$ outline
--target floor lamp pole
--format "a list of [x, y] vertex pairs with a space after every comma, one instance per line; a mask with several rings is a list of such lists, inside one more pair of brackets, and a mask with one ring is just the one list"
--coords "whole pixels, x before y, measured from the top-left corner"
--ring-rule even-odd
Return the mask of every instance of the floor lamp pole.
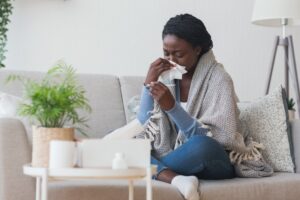
[[300, 96], [299, 83], [296, 64], [294, 49], [293, 41], [292, 36], [285, 37], [281, 38], [278, 35], [275, 39], [274, 46], [271, 63], [269, 70], [269, 74], [267, 82], [267, 86], [264, 94], [268, 94], [269, 92], [270, 85], [276, 56], [278, 47], [282, 45], [284, 49], [285, 77], [285, 88], [287, 97], [289, 100], [289, 72], [294, 85], [294, 89], [296, 92], [296, 101], [298, 106], [298, 114], [300, 119]]

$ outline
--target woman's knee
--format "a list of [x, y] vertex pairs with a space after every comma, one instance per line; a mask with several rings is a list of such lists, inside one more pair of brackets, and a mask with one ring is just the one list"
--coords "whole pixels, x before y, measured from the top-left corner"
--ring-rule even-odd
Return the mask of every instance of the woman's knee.
[[199, 145], [203, 147], [201, 148], [205, 147], [209, 147], [220, 146], [220, 145], [217, 141], [210, 137], [202, 135], [196, 135], [192, 137], [187, 141], [189, 142], [198, 146]]
[[193, 151], [198, 152], [198, 154], [209, 154], [210, 156], [219, 157], [224, 155], [224, 157], [226, 153], [222, 146], [214, 139], [210, 137], [206, 136], [198, 135], [190, 138], [188, 142], [189, 142], [192, 147]]

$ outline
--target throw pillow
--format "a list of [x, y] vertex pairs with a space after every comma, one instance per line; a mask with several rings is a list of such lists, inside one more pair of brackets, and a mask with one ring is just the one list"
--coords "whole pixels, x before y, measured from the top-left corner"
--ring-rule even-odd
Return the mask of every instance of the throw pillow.
[[19, 97], [11, 95], [6, 93], [0, 92], [0, 118], [14, 118], [18, 119], [22, 122], [24, 126], [30, 143], [32, 143], [31, 132], [31, 124], [28, 118], [20, 117], [17, 113], [17, 109], [19, 104], [22, 103], [22, 99]]
[[271, 93], [252, 102], [248, 103], [237, 103], [240, 111], [240, 118], [242, 130], [244, 137], [251, 136], [254, 140], [263, 144], [265, 148], [262, 153], [266, 161], [273, 167], [274, 171], [294, 172], [294, 165], [292, 160], [290, 147], [289, 142], [288, 131], [287, 116], [284, 104], [285, 102], [284, 91], [282, 87], [278, 87]]
[[132, 120], [127, 124], [122, 127], [119, 128], [108, 134], [103, 137], [103, 139], [109, 139], [113, 140], [122, 139], [130, 139], [136, 136], [143, 131], [143, 127], [137, 119], [133, 119], [135, 120]]

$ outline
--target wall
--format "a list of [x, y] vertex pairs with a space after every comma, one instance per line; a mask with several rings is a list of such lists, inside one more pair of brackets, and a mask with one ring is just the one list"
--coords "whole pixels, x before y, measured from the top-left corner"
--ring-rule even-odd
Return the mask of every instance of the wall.
[[[280, 28], [272, 28], [255, 26], [250, 23], [254, 0], [205, 0], [82, 0], [14, 0], [15, 10], [10, 23], [8, 38], [7, 69], [38, 70], [45, 71], [56, 61], [62, 58], [77, 68], [79, 72], [90, 73], [103, 73], [121, 75], [145, 75], [149, 64], [158, 57], [162, 55], [161, 32], [164, 24], [171, 17], [180, 13], [190, 13], [202, 19], [212, 36], [214, 43], [214, 51], [218, 60], [222, 62], [234, 80], [237, 93], [241, 100], [252, 100], [263, 95], [264, 91], [274, 38], [277, 34], [281, 34]], [[280, 49], [275, 69], [272, 89], [283, 81], [283, 55]], [[296, 55], [300, 63], [300, 27], [292, 27], [287, 30], [294, 35]]]

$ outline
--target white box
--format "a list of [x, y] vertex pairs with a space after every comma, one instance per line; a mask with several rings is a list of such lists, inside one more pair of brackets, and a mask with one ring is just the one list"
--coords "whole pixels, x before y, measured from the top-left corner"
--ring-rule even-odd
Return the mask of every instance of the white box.
[[96, 168], [103, 167], [112, 168], [112, 161], [117, 153], [121, 152], [125, 155], [125, 159], [128, 167], [150, 167], [150, 155], [151, 151], [150, 140], [142, 139], [135, 139], [113, 140], [91, 139], [81, 141], [79, 146], [80, 150], [79, 154], [81, 158], [80, 167], [89, 168]]

